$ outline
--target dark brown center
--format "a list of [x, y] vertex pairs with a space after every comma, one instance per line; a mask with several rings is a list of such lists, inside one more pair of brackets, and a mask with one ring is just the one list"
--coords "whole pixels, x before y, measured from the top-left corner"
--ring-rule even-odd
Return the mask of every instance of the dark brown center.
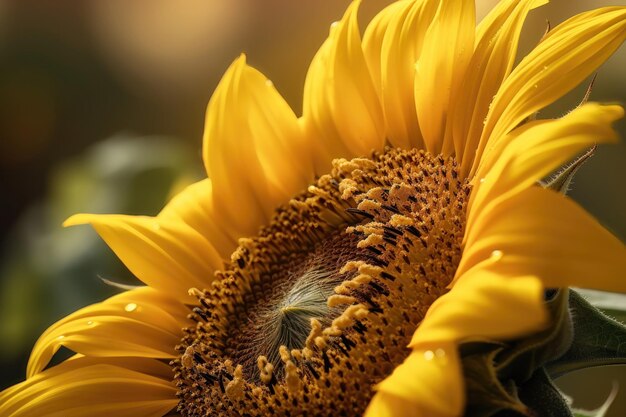
[[311, 319], [317, 319], [322, 326], [328, 326], [343, 310], [338, 307], [328, 307], [327, 300], [332, 294], [335, 287], [354, 274], [340, 272], [341, 268], [350, 260], [368, 260], [368, 250], [356, 248], [359, 238], [342, 230], [318, 243], [311, 248], [304, 248], [303, 253], [278, 260], [272, 264], [272, 269], [256, 282], [252, 282], [249, 290], [243, 296], [244, 303], [233, 303], [234, 311], [230, 318], [223, 343], [225, 355], [232, 358], [233, 362], [242, 364], [244, 375], [257, 383], [261, 382], [257, 359], [264, 355], [270, 363], [274, 364], [274, 372], [277, 378], [282, 378], [284, 371], [284, 364], [280, 359], [280, 347], [285, 346], [288, 350], [304, 348], [306, 340], [311, 330]]

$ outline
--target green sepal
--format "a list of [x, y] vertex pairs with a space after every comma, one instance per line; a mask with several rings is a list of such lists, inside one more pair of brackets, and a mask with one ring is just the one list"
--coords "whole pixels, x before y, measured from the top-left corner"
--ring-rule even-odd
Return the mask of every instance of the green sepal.
[[563, 355], [569, 348], [573, 338], [572, 320], [568, 306], [568, 298], [569, 289], [552, 290], [551, 297], [545, 302], [551, 318], [550, 325], [544, 330], [512, 342], [496, 356], [495, 361], [498, 374], [501, 379], [512, 379], [520, 384], [530, 379], [534, 372], [545, 364]]
[[569, 189], [569, 187], [574, 176], [578, 170], [595, 152], [597, 146], [594, 146], [570, 163], [565, 166], [550, 178], [540, 181], [541, 186], [561, 193], [566, 194]]
[[572, 326], [568, 306], [568, 289], [549, 291], [546, 303], [551, 319], [549, 327], [542, 331], [511, 342], [476, 342], [462, 345], [461, 354], [468, 400], [466, 415], [474, 417], [486, 417], [506, 415], [524, 416], [533, 415], [526, 402], [518, 398], [518, 389], [527, 389], [526, 384], [533, 379], [545, 363], [560, 356], [568, 349], [572, 339]]
[[[519, 387], [518, 394], [520, 399], [532, 410], [531, 415], [545, 417], [574, 417], [568, 403], [565, 398], [553, 384], [550, 378], [544, 368], [539, 368], [532, 376], [529, 380]], [[504, 415], [497, 417], [504, 417]]]
[[546, 416], [551, 417], [603, 417], [613, 398], [608, 399], [604, 406], [594, 411], [571, 410], [567, 401], [552, 383], [552, 379], [570, 371], [598, 365], [626, 363], [626, 327], [605, 315], [587, 302], [574, 291], [566, 289], [548, 291], [546, 305], [551, 317], [550, 326], [544, 330], [512, 342], [478, 342], [463, 344], [460, 350], [466, 384], [467, 406], [465, 416], [478, 417]]
[[546, 368], [552, 378], [556, 378], [567, 373], [577, 370], [596, 366], [618, 364], [626, 364], [626, 326], [607, 316], [589, 303], [575, 291], [570, 290], [569, 303], [573, 321], [574, 337], [570, 348], [559, 358], [547, 364]]
[[[463, 369], [466, 385], [467, 401], [465, 415], [473, 417], [492, 417], [504, 412], [510, 412], [514, 415], [529, 416], [529, 410], [520, 400], [517, 395], [517, 389], [512, 380], [503, 384], [497, 375], [494, 365], [494, 358], [501, 350], [503, 346], [496, 344], [479, 344], [483, 347], [477, 349], [477, 345], [462, 348], [463, 361], [462, 359]], [[474, 350], [467, 355], [466, 350]]]

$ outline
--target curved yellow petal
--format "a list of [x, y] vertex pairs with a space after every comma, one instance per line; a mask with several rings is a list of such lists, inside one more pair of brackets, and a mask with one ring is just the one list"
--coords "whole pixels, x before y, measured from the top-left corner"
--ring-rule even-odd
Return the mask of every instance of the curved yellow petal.
[[171, 381], [173, 376], [168, 365], [155, 360], [136, 358], [130, 360], [115, 360], [99, 358], [75, 357], [37, 375], [0, 393], [0, 415], [15, 417], [45, 416], [50, 417], [65, 417], [98, 416], [161, 417], [177, 406], [176, 388]]
[[393, 3], [380, 12], [367, 27], [363, 42], [365, 57], [381, 102], [385, 120], [385, 130], [387, 139], [394, 147], [409, 148], [424, 148], [415, 107], [414, 90], [406, 87], [412, 85], [415, 77], [415, 64], [421, 54], [425, 35], [434, 17], [438, 4], [436, 0], [415, 1], [411, 0]]
[[626, 7], [611, 7], [584, 13], [561, 24], [532, 51], [525, 57], [504, 82], [496, 95], [486, 119], [473, 166], [469, 175], [474, 174], [478, 168], [483, 151], [492, 138], [499, 138], [507, 134], [530, 115], [550, 104], [577, 85], [604, 62], [621, 44], [626, 37]]
[[222, 225], [213, 205], [213, 187], [210, 179], [204, 179], [189, 186], [173, 197], [158, 215], [158, 218], [168, 221], [176, 221], [184, 223], [204, 236], [214, 249], [211, 253], [204, 254], [210, 258], [217, 269], [222, 269], [223, 265], [219, 259], [229, 260], [230, 256], [237, 246], [238, 235]]
[[434, 154], [451, 155], [454, 151], [451, 133], [446, 134], [446, 126], [450, 108], [458, 98], [463, 77], [474, 50], [475, 22], [475, 5], [473, 0], [449, 0], [440, 2], [436, 15], [425, 36], [422, 53], [417, 62], [414, 83], [415, 105], [422, 134], [427, 150]]
[[463, 378], [459, 359], [455, 344], [447, 342], [442, 342], [430, 349], [414, 349], [403, 363], [395, 368], [392, 374], [376, 386], [377, 391], [370, 403], [365, 413], [365, 417], [456, 417], [462, 414], [464, 403]]
[[108, 245], [135, 276], [151, 287], [164, 292], [184, 302], [193, 303], [198, 302], [187, 293], [190, 287], [206, 288], [212, 280], [215, 269], [222, 262], [218, 256], [210, 256], [216, 251], [198, 231], [183, 223], [163, 220], [157, 217], [113, 215], [77, 214], [65, 221], [64, 226], [91, 224]]
[[543, 286], [537, 278], [529, 276], [515, 278], [505, 277], [483, 266], [467, 273], [450, 292], [435, 301], [415, 333], [409, 347], [413, 348], [406, 361], [394, 369], [393, 373], [376, 387], [377, 391], [366, 412], [365, 417], [430, 416], [441, 416], [452, 417], [461, 415], [465, 402], [463, 377], [457, 350], [458, 344], [464, 341], [509, 338], [542, 328], [548, 322], [543, 300]]
[[489, 260], [480, 264], [463, 274], [448, 293], [437, 299], [430, 307], [424, 319], [415, 332], [409, 346], [415, 348], [422, 348], [444, 341], [460, 342], [482, 340], [499, 340], [522, 336], [523, 334], [538, 330], [547, 324], [548, 315], [544, 305], [542, 281], [525, 271], [516, 271], [517, 275], [502, 274], [498, 265]]
[[493, 147], [485, 152], [483, 164], [477, 173], [477, 179], [470, 200], [466, 234], [470, 234], [476, 217], [484, 213], [489, 205], [495, 205], [501, 200], [533, 184], [570, 160], [579, 152], [597, 143], [617, 141], [617, 134], [612, 127], [612, 123], [623, 116], [624, 110], [618, 105], [602, 105], [595, 103], [589, 103], [576, 109], [562, 118], [548, 122], [541, 122], [522, 127], [519, 136], [515, 132], [493, 143]]
[[467, 239], [464, 253], [457, 271], [457, 280], [461, 280], [466, 271], [489, 258], [497, 260], [497, 270], [501, 275], [512, 276], [523, 274], [531, 274], [540, 278], [546, 287], [580, 286], [606, 290], [626, 292], [626, 247], [572, 200], [558, 193], [538, 187], [531, 187], [509, 197], [478, 216]]
[[269, 81], [258, 71], [247, 65], [243, 54], [228, 69], [215, 91], [207, 107], [203, 151], [203, 156], [207, 173], [212, 182], [212, 206], [220, 224], [232, 235], [242, 237], [255, 234], [271, 215], [277, 206], [288, 201], [292, 195], [306, 188], [313, 178], [313, 160], [307, 156], [311, 151], [305, 143], [295, 114]]
[[363, 35], [362, 48], [365, 60], [368, 67], [375, 90], [378, 96], [381, 97], [382, 87], [382, 69], [383, 43], [392, 22], [397, 19], [398, 14], [404, 16], [416, 1], [414, 0], [398, 0], [390, 4], [377, 13], [374, 17], [368, 24]]
[[326, 173], [331, 166], [332, 159], [341, 157], [368, 156], [372, 150], [381, 149], [384, 143], [384, 125], [381, 107], [363, 53], [356, 14], [361, 0], [356, 0], [351, 3], [342, 19], [331, 26], [330, 34], [313, 59], [306, 76], [304, 91], [302, 122], [309, 141], [314, 144], [315, 164], [316, 175]]
[[182, 337], [182, 329], [190, 324], [186, 317], [190, 310], [180, 303], [159, 292], [148, 287], [141, 287], [112, 297], [105, 301], [78, 310], [49, 327], [40, 337], [33, 348], [27, 368], [27, 379], [32, 377], [43, 370], [60, 347], [64, 346], [75, 352], [91, 356], [146, 357], [155, 358], [172, 358], [176, 355], [175, 348]]
[[509, 74], [513, 66], [517, 51], [517, 47], [522, 26], [529, 11], [546, 3], [548, 0], [507, 0], [499, 3], [483, 20], [477, 28], [477, 39], [476, 48], [469, 64], [461, 87], [462, 91], [451, 110], [452, 118], [452, 133], [457, 161], [461, 162], [462, 176], [467, 176], [472, 165], [475, 150], [479, 141], [489, 107], [502, 82]]

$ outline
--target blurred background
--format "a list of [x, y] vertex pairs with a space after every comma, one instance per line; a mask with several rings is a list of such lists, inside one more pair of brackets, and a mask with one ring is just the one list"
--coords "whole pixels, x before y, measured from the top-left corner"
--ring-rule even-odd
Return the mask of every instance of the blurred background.
[[[173, 192], [204, 175], [200, 154], [205, 106], [226, 67], [242, 52], [246, 52], [249, 63], [267, 74], [299, 115], [305, 74], [311, 58], [325, 38], [330, 24], [342, 16], [348, 0], [187, 0], [184, 7], [174, 0], [59, 0], [53, 1], [0, 0], [0, 389], [23, 379], [27, 356], [38, 335], [51, 323], [80, 307], [100, 300], [116, 292], [102, 278], [128, 284], [136, 282], [129, 272], [123, 267], [89, 227], [62, 229], [61, 222], [75, 212], [156, 214]], [[624, 241], [626, 236], [626, 147], [622, 144], [601, 149], [578, 173], [571, 195]], [[567, 393], [574, 395], [576, 406], [597, 408], [610, 392], [612, 380], [620, 377], [626, 390], [623, 366], [578, 373], [560, 382]], [[553, 27], [572, 14], [621, 1], [555, 0], [549, 5], [533, 12], [526, 24], [520, 53], [528, 52], [543, 34], [548, 19]], [[591, 100], [626, 102], [626, 47], [622, 49], [599, 70]], [[587, 82], [539, 116], [559, 116], [578, 104], [587, 86]], [[389, 0], [364, 0], [360, 11], [361, 27], [383, 6]], [[620, 393], [610, 415], [626, 414], [626, 393]], [[477, 1], [479, 18], [495, 4], [494, 0]], [[626, 124], [622, 121], [618, 126], [626, 138]]]

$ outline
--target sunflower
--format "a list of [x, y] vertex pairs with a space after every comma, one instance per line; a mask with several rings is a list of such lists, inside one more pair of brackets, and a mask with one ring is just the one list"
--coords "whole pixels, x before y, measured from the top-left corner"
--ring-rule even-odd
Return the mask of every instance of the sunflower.
[[[359, 2], [354, 0], [314, 57], [305, 81], [302, 117], [297, 117], [269, 80], [239, 57], [227, 71], [208, 104], [202, 157], [209, 177], [180, 192], [156, 217], [78, 214], [67, 220], [66, 225], [90, 224], [144, 285], [73, 313], [45, 330], [32, 351], [25, 381], [0, 393], [0, 415], [22, 416], [300, 415], [311, 416], [458, 416], [472, 404], [471, 390], [482, 381], [469, 365], [468, 347], [497, 346], [500, 353], [508, 340], [525, 341], [556, 326], [549, 305], [555, 291], [573, 285], [626, 292], [626, 253], [624, 246], [573, 201], [537, 183], [593, 144], [617, 140], [611, 124], [624, 115], [621, 106], [584, 103], [559, 119], [537, 120], [536, 113], [579, 84], [616, 50], [626, 36], [626, 7], [603, 8], [577, 15], [545, 34], [538, 45], [514, 66], [520, 30], [529, 11], [547, 2], [542, 0], [503, 0], [476, 26], [474, 1], [403, 0], [389, 5], [372, 20], [361, 39], [357, 21]], [[62, 345], [76, 354], [56, 366], [46, 367]]]

